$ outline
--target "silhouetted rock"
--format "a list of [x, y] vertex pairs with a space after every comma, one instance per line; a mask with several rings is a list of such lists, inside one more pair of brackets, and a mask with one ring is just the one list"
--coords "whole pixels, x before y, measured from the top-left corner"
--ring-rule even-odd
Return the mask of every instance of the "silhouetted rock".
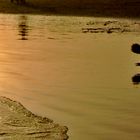
[[136, 63], [136, 66], [140, 66], [140, 63]]
[[136, 43], [134, 44], [133, 44], [131, 49], [132, 51], [133, 52], [139, 54], [140, 54], [140, 45]]
[[137, 74], [133, 76], [132, 79], [133, 83], [136, 84], [140, 84], [140, 74]]

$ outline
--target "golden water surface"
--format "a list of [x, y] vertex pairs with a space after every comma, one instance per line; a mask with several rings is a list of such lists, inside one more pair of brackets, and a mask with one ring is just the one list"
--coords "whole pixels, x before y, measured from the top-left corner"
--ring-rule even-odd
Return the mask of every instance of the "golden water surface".
[[109, 34], [105, 32], [103, 33], [83, 33], [82, 28], [86, 27], [91, 22], [98, 22], [114, 20], [120, 20], [131, 24], [132, 20], [122, 19], [83, 17], [48, 16], [18, 15], [13, 15], [1, 14], [0, 17], [0, 95], [9, 97], [22, 103], [26, 107], [34, 113], [48, 117], [63, 125], [68, 125], [70, 140], [140, 140], [140, 91], [139, 84], [134, 85], [132, 81], [132, 77], [140, 72], [140, 68], [134, 64], [140, 62], [140, 55], [131, 52], [131, 44], [140, 42], [140, 32], [133, 32], [115, 33]]

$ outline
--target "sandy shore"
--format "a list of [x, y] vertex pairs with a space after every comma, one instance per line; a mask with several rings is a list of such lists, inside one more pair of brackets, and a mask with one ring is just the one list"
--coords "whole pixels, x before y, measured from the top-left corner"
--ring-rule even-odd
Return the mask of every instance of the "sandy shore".
[[58, 1], [58, 0], [49, 1], [51, 0], [25, 0], [28, 2], [24, 5], [19, 5], [15, 3], [11, 3], [10, 0], [0, 0], [0, 13], [19, 13], [38, 14], [44, 14], [67, 15], [73, 15], [92, 16], [99, 16], [126, 17], [135, 17], [139, 18], [140, 8], [140, 2], [137, 0], [123, 0], [125, 1], [119, 0], [105, 0], [107, 1], [100, 0], [96, 1], [98, 0], [91, 1], [91, 0], [86, 1], [88, 0], [79, 1], [81, 0], [74, 1], [72, 0], [69, 1], [65, 0]]
[[0, 97], [0, 139], [9, 140], [9, 139], [18, 140], [38, 139], [43, 140], [41, 139], [54, 140], [67, 140], [68, 138], [67, 134], [66, 134], [68, 129], [67, 127], [58, 125], [58, 124], [53, 123], [53, 121], [47, 118], [45, 118], [35, 115], [22, 106], [20, 103], [9, 99], [5, 97]]

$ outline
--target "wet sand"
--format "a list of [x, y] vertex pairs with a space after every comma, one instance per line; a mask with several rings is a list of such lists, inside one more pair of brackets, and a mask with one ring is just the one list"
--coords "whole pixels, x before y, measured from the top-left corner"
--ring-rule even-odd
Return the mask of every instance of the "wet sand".
[[36, 139], [59, 140], [66, 140], [68, 139], [67, 132], [67, 127], [58, 125], [58, 124], [53, 123], [53, 121], [47, 118], [45, 118], [35, 115], [22, 106], [20, 103], [9, 99], [5, 97], [0, 97], [0, 138], [3, 139], [8, 140], [10, 139], [19, 140], [27, 139], [25, 140], [32, 139]]

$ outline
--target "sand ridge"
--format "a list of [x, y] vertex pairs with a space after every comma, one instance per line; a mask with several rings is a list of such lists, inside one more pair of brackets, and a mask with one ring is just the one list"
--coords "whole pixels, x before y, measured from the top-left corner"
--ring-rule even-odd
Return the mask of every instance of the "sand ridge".
[[19, 140], [18, 139], [22, 140], [26, 139], [26, 140], [30, 139], [32, 140], [36, 139], [43, 140], [41, 139], [54, 140], [67, 140], [68, 138], [67, 134], [68, 128], [65, 126], [61, 126], [57, 124], [53, 123], [53, 121], [47, 118], [42, 117], [35, 115], [29, 111], [22, 105], [18, 102], [12, 100], [5, 97], [0, 97], [0, 139], [8, 140], [15, 139]]

